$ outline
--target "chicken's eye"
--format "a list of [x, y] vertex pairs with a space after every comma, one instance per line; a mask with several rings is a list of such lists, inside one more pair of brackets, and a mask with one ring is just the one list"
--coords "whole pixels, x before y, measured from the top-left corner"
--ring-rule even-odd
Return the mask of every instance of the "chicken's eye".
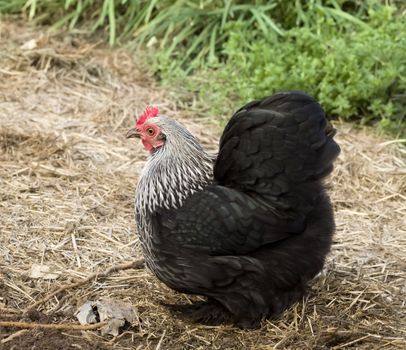
[[147, 128], [146, 131], [148, 134], [149, 135], [151, 136], [154, 135], [155, 131], [153, 128]]

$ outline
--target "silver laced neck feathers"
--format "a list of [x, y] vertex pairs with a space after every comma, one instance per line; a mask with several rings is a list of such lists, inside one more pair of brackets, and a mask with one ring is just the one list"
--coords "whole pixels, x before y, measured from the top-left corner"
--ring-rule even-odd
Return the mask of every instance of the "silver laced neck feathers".
[[166, 139], [164, 145], [153, 152], [147, 161], [141, 174], [137, 189], [136, 202], [136, 209], [138, 218], [153, 213], [160, 208], [173, 209], [180, 207], [186, 198], [195, 192], [201, 190], [207, 185], [212, 182], [214, 157], [210, 154], [206, 153], [195, 137], [182, 125], [173, 119], [163, 116], [153, 118], [153, 124], [159, 126]]

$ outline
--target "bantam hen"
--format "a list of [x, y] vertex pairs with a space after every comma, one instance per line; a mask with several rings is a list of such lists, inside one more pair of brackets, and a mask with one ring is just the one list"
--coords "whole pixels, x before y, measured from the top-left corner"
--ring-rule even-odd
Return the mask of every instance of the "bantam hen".
[[147, 265], [159, 279], [171, 288], [179, 292], [206, 296], [208, 301], [177, 307], [179, 311], [190, 319], [208, 324], [233, 323], [244, 328], [257, 327], [262, 319], [276, 316], [303, 296], [308, 282], [320, 272], [330, 248], [335, 227], [332, 208], [322, 180], [332, 171], [334, 161], [341, 150], [333, 138], [335, 131], [327, 120], [324, 111], [315, 99], [301, 92], [293, 91], [280, 93], [245, 105], [234, 114], [224, 130], [216, 158], [207, 153], [192, 134], [180, 123], [159, 113], [158, 109], [149, 106], [126, 137], [139, 137], [144, 147], [150, 154], [139, 180], [135, 201], [137, 227]]

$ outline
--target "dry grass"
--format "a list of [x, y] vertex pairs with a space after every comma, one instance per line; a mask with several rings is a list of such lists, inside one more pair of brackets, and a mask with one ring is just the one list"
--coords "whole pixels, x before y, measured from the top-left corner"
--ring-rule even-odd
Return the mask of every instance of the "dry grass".
[[[2, 320], [39, 320], [43, 322], [70, 322], [77, 305], [86, 300], [107, 297], [129, 301], [138, 307], [142, 321], [141, 329], [131, 329], [116, 338], [101, 337], [98, 331], [74, 332], [0, 329], [0, 349], [37, 347], [43, 349], [65, 348], [106, 349], [404, 349], [406, 345], [405, 291], [406, 259], [406, 151], [399, 142], [387, 143], [368, 130], [358, 131], [345, 124], [338, 124], [338, 139], [343, 150], [332, 178], [332, 198], [336, 208], [337, 231], [334, 247], [324, 272], [313, 284], [308, 298], [285, 313], [282, 319], [275, 322], [264, 322], [260, 330], [244, 331], [230, 326], [208, 327], [185, 323], [172, 317], [159, 302], [187, 300], [187, 296], [174, 293], [161, 284], [146, 270], [125, 270], [94, 281], [56, 296], [36, 309], [41, 313], [20, 316], [19, 312], [66, 283], [82, 279], [94, 272], [141, 257], [133, 216], [133, 196], [138, 174], [146, 155], [136, 143], [127, 141], [123, 135], [146, 104], [155, 102], [164, 112], [183, 120], [199, 137], [207, 147], [214, 149], [220, 130], [207, 119], [192, 119], [187, 111], [179, 109], [175, 98], [154, 87], [150, 79], [139, 72], [136, 62], [124, 51], [104, 49], [95, 44], [68, 37], [45, 37], [17, 24], [3, 23], [0, 28], [0, 307]], [[61, 276], [51, 281], [26, 277], [33, 263], [42, 263], [53, 267]], [[37, 47], [29, 51], [19, 47], [33, 38], [37, 39]]]

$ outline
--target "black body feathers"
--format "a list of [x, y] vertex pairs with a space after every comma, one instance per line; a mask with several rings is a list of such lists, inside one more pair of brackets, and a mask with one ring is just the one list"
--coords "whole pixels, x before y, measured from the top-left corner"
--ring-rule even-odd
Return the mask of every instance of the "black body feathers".
[[334, 230], [334, 222], [332, 209], [321, 180], [332, 171], [333, 163], [341, 150], [333, 140], [334, 130], [326, 119], [322, 108], [312, 97], [300, 92], [288, 92], [277, 94], [259, 101], [251, 102], [237, 111], [227, 125], [221, 138], [218, 157], [214, 164], [213, 183], [187, 197], [179, 208], [159, 208], [149, 215], [149, 251], [154, 261], [153, 270], [162, 281], [172, 288], [181, 292], [205, 295], [210, 299], [207, 304], [196, 306], [192, 313], [196, 319], [213, 323], [227, 321], [236, 323], [243, 327], [256, 326], [263, 317], [275, 317], [303, 295], [307, 282], [321, 270], [326, 256], [329, 251]]

